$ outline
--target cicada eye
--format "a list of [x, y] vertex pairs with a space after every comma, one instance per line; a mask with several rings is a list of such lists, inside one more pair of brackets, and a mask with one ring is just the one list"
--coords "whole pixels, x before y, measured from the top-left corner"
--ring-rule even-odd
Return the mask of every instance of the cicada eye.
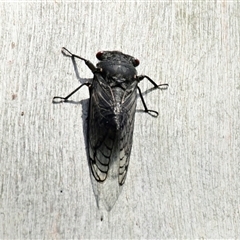
[[140, 63], [141, 62], [137, 59], [134, 59], [133, 63], [134, 67], [138, 66]]
[[102, 58], [103, 52], [98, 52], [96, 55], [97, 59], [102, 60]]

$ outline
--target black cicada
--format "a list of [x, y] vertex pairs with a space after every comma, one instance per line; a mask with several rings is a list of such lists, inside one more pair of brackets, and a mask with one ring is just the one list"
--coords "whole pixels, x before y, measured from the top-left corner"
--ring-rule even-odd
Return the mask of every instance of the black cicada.
[[158, 112], [148, 109], [143, 98], [140, 88], [138, 87], [138, 83], [145, 78], [149, 80], [155, 88], [163, 87], [167, 88], [169, 84], [162, 84], [158, 85], [147, 76], [143, 75], [138, 76], [135, 67], [139, 66], [139, 61], [131, 56], [118, 51], [108, 51], [98, 52], [96, 56], [100, 62], [95, 66], [89, 61], [79, 56], [72, 54], [66, 48], [62, 48], [62, 53], [73, 58], [78, 58], [84, 61], [94, 75], [92, 82], [84, 83], [66, 97], [54, 97], [54, 101], [61, 98], [61, 101], [66, 101], [78, 90], [85, 85], [89, 87], [90, 97], [88, 120], [88, 135], [89, 163], [92, 174], [99, 185], [94, 191], [98, 196], [98, 200], [103, 199], [108, 210], [112, 208], [116, 201], [120, 192], [121, 187], [124, 183], [126, 179], [129, 163], [133, 137], [134, 121], [136, 108], [137, 90], [144, 106], [144, 111], [152, 115], [157, 116]]

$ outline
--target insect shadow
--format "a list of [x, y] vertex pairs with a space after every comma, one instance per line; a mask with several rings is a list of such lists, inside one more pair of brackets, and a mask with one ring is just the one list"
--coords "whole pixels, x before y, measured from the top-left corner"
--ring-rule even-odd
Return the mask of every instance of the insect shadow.
[[[79, 101], [71, 100], [64, 101], [64, 103], [76, 104], [77, 105], [82, 105], [82, 116], [81, 114], [82, 122], [83, 132], [85, 148], [88, 164], [89, 168], [90, 167], [89, 163], [88, 144], [88, 120], [89, 102], [89, 98], [85, 99], [83, 99]], [[74, 69], [75, 75], [77, 79], [78, 79], [80, 84], [82, 84], [93, 81], [92, 80], [92, 78], [82, 78], [80, 77], [77, 65], [75, 58], [73, 58], [64, 54], [63, 55], [70, 58], [71, 58]], [[54, 98], [52, 102], [52, 103], [57, 104], [63, 103], [62, 101], [56, 101]], [[90, 170], [90, 174], [91, 176], [91, 172]]]

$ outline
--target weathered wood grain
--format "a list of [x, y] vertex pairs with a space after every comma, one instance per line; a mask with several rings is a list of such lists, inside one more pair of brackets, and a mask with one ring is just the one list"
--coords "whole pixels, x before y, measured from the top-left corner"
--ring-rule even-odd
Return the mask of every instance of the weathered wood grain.
[[[125, 2], [104, 2], [100, 3], [88, 2], [65, 4], [57, 1], [50, 3], [0, 3], [1, 8], [0, 29], [0, 54], [1, 58], [0, 77], [0, 239], [16, 238], [23, 239], [49, 238], [64, 239], [169, 238], [238, 238], [240, 234], [239, 208], [240, 170], [240, 123], [239, 105], [240, 97], [239, 66], [240, 6], [238, 1], [192, 2]], [[119, 50], [134, 56], [140, 60], [139, 74], [146, 74], [159, 83], [169, 83], [169, 89], [165, 91], [156, 90], [144, 95], [149, 108], [160, 111], [157, 119], [141, 112], [136, 113], [133, 147], [128, 177], [118, 200], [111, 212], [98, 210], [92, 188], [86, 154], [86, 127], [88, 88], [83, 88], [73, 98], [79, 104], [52, 104], [52, 97], [56, 95], [67, 95], [79, 85], [71, 60], [62, 56], [60, 51], [62, 46], [96, 63], [95, 53], [100, 50]], [[91, 78], [91, 73], [82, 61], [76, 61], [80, 78]], [[140, 84], [143, 92], [152, 86], [149, 82], [145, 81]], [[140, 98], [137, 109], [142, 109]]]

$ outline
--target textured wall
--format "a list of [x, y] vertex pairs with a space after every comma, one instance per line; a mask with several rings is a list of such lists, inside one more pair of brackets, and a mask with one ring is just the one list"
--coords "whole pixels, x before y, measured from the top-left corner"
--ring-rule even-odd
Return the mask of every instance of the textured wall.
[[[50, 3], [1, 3], [0, 32], [0, 59], [0, 202], [0, 238], [79, 238], [237, 238], [240, 234], [239, 210], [240, 166], [240, 116], [239, 112], [240, 90], [239, 50], [240, 22], [240, 2], [217, 1], [207, 3], [200, 1], [191, 3], [171, 1], [160, 3], [141, 2], [121, 3], [97, 3], [89, 2], [64, 4], [57, 1]], [[71, 98], [78, 103], [52, 104], [52, 97], [56, 95], [66, 95], [80, 85], [71, 59], [62, 56], [61, 51], [62, 46], [96, 63], [95, 53], [101, 50], [119, 50], [134, 56], [140, 60], [139, 74], [146, 74], [159, 83], [169, 83], [169, 89], [165, 91], [156, 90], [144, 95], [148, 108], [159, 111], [159, 118], [154, 118], [140, 111], [136, 114], [133, 146], [128, 176], [119, 199], [111, 211], [98, 210], [93, 192], [86, 155], [86, 123], [88, 100], [88, 88], [83, 88]], [[82, 61], [76, 61], [80, 78], [91, 78], [92, 74]], [[140, 83], [143, 92], [152, 86], [147, 80]], [[139, 98], [137, 109], [143, 108]]]

